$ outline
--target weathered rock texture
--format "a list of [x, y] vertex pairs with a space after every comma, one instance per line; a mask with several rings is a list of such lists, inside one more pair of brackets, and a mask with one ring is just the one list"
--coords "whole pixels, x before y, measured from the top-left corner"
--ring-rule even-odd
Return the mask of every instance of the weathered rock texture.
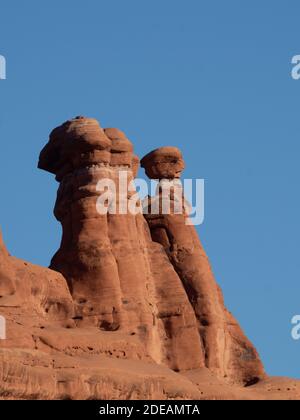
[[[137, 174], [138, 159], [134, 154], [132, 145], [123, 132], [116, 129], [102, 129], [96, 120], [77, 117], [54, 130], [40, 156], [39, 167], [54, 174], [60, 184], [54, 213], [64, 229], [60, 248], [53, 258], [50, 269], [35, 266], [10, 256], [0, 238], [0, 314], [7, 319], [7, 340], [0, 340], [0, 399], [75, 398], [120, 399], [124, 398], [157, 399], [201, 399], [222, 398], [233, 399], [300, 398], [299, 382], [286, 379], [267, 378], [255, 349], [247, 339], [230, 313], [225, 309], [221, 292], [215, 281], [207, 258], [193, 226], [187, 225], [186, 206], [182, 214], [145, 214], [153, 202], [159, 202], [165, 193], [162, 187], [166, 182], [180, 177], [184, 164], [180, 151], [169, 147], [158, 149], [141, 160], [148, 177], [161, 180], [157, 198], [150, 198], [142, 213], [138, 211], [134, 214], [121, 211], [119, 206], [131, 206], [136, 193], [131, 182]], [[99, 214], [96, 205], [101, 193], [98, 182], [105, 179], [118, 182], [120, 173], [127, 175], [125, 187], [130, 186], [130, 191], [117, 188], [122, 195], [117, 203], [117, 214]], [[174, 203], [178, 198], [178, 192], [170, 190], [170, 200]], [[142, 205], [136, 200], [136, 210]]]

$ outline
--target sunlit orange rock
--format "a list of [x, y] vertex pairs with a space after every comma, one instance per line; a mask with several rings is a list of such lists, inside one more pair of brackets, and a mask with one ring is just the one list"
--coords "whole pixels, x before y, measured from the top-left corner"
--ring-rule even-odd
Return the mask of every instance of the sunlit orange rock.
[[[64, 229], [59, 249], [52, 260], [50, 269], [37, 266], [10, 256], [0, 236], [0, 315], [6, 319], [6, 340], [0, 340], [0, 399], [275, 399], [300, 399], [300, 382], [286, 378], [271, 378], [266, 376], [256, 350], [244, 335], [236, 321], [224, 306], [222, 294], [215, 280], [209, 263], [194, 227], [186, 223], [188, 216], [188, 207], [183, 199], [182, 214], [164, 214], [159, 210], [156, 215], [146, 213], [153, 202], [160, 202], [165, 192], [159, 187], [157, 197], [151, 197], [141, 205], [137, 200], [137, 213], [100, 214], [96, 206], [100, 196], [99, 181], [108, 180], [118, 183], [120, 173], [126, 174], [126, 185], [131, 187], [125, 197], [126, 208], [136, 193], [132, 184], [140, 163], [133, 151], [133, 145], [123, 132], [114, 128], [102, 129], [96, 120], [77, 116], [54, 130], [40, 156], [39, 167], [54, 174], [59, 186], [54, 213]], [[179, 149], [164, 146], [147, 155], [141, 162], [149, 177], [160, 180], [160, 185], [179, 180], [185, 165]], [[169, 191], [171, 204], [180, 198], [176, 190]]]

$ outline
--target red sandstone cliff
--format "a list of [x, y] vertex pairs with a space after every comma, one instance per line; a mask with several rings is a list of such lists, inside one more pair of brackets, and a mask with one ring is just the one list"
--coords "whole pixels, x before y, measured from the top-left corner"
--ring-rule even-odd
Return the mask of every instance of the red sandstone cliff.
[[[125, 172], [128, 184], [135, 178], [138, 167], [138, 158], [134, 155], [132, 144], [120, 130], [101, 128], [96, 120], [79, 117], [55, 129], [40, 156], [39, 167], [56, 175], [59, 186], [54, 214], [62, 224], [63, 235], [60, 247], [52, 260], [50, 269], [35, 266], [10, 256], [0, 239], [0, 313], [7, 319], [7, 340], [0, 340], [0, 398], [34, 399], [39, 398], [103, 399], [139, 398], [186, 399], [235, 398], [300, 398], [299, 382], [281, 378], [267, 378], [256, 350], [243, 333], [235, 319], [225, 308], [221, 291], [216, 283], [209, 263], [194, 227], [186, 224], [187, 214], [141, 214], [99, 214], [95, 205], [100, 194], [97, 185], [100, 179], [118, 180], [120, 172]], [[179, 178], [185, 166], [179, 149], [167, 147], [152, 152], [141, 161], [148, 177], [163, 180]], [[126, 207], [135, 193], [132, 189], [125, 198]], [[170, 194], [170, 202], [176, 199]]]

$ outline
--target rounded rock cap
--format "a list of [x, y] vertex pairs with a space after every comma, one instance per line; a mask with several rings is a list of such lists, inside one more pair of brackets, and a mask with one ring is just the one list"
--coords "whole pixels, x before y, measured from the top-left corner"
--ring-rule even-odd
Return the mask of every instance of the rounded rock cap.
[[61, 182], [64, 177], [78, 169], [101, 163], [108, 164], [112, 166], [125, 166], [134, 170], [135, 174], [138, 168], [137, 162], [133, 160], [133, 145], [123, 132], [116, 128], [109, 128], [103, 129], [96, 119], [81, 116], [77, 116], [54, 129], [51, 133], [48, 142], [40, 154], [38, 166], [39, 168], [55, 174], [57, 181]]
[[38, 167], [55, 174], [70, 160], [70, 157], [77, 153], [86, 152], [92, 150], [110, 150], [111, 145], [111, 141], [106, 135], [96, 119], [79, 116], [73, 119], [67, 121], [53, 130], [50, 135], [49, 141], [41, 152], [39, 159]]
[[154, 150], [145, 156], [141, 161], [141, 166], [144, 168], [147, 175], [150, 179], [170, 179], [179, 178], [181, 174], [185, 167], [184, 162], [181, 151], [178, 148], [170, 146], [165, 146]]

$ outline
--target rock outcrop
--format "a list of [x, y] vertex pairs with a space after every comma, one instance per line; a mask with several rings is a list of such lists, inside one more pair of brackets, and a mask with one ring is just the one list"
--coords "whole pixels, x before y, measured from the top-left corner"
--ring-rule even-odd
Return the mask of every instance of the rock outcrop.
[[[39, 167], [54, 174], [59, 186], [54, 212], [63, 229], [61, 246], [53, 258], [49, 269], [36, 266], [10, 256], [0, 237], [0, 315], [5, 316], [7, 327], [7, 340], [0, 340], [0, 399], [203, 399], [222, 398], [232, 399], [300, 398], [300, 386], [297, 381], [267, 377], [255, 348], [244, 335], [237, 322], [225, 307], [220, 289], [216, 283], [208, 260], [194, 227], [188, 223], [188, 207], [181, 189], [175, 189], [185, 165], [179, 149], [166, 147], [150, 152], [141, 162], [149, 178], [160, 180], [156, 197], [150, 197], [142, 203], [138, 200], [133, 182], [139, 166], [139, 160], [134, 154], [132, 144], [122, 131], [112, 128], [102, 129], [95, 119], [77, 117], [54, 130], [40, 156]], [[161, 204], [165, 197], [171, 203], [169, 215], [164, 213]], [[150, 213], [151, 206], [159, 204], [156, 214]], [[174, 183], [170, 190], [163, 189], [169, 182]], [[174, 210], [179, 202], [181, 206], [181, 213]]]

